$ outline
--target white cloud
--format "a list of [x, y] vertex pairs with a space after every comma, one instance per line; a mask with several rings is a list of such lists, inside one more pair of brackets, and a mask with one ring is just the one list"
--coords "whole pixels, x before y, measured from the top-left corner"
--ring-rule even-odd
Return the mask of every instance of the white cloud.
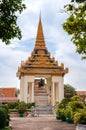
[[19, 65], [20, 65], [21, 61], [25, 60], [29, 55], [29, 51], [28, 53], [20, 50], [17, 50], [14, 48], [20, 46], [18, 45], [15, 43], [16, 44], [11, 44], [8, 46], [7, 46], [3, 43], [0, 42], [1, 43], [0, 48], [0, 62], [1, 60], [0, 65], [0, 86], [6, 87], [7, 86], [15, 87], [17, 86], [17, 82], [18, 82], [16, 77], [16, 73]]
[[64, 62], [64, 66], [69, 68], [69, 72], [65, 77], [65, 83], [68, 83], [78, 89], [84, 89], [85, 91], [86, 87], [85, 85], [86, 83], [86, 61], [82, 61], [80, 55], [75, 53], [75, 46], [70, 42], [70, 38], [62, 29], [62, 24], [67, 16], [67, 14], [59, 12], [61, 11], [59, 10], [64, 8], [63, 7], [67, 2], [68, 4], [69, 0], [53, 0], [55, 1], [49, 0], [25, 0], [24, 2], [26, 3], [27, 9], [20, 15], [19, 16], [18, 21], [18, 25], [20, 26], [22, 33], [22, 39], [20, 42], [18, 39], [12, 40], [12, 44], [11, 44], [7, 46], [3, 43], [0, 41], [0, 86], [4, 86], [4, 85], [8, 86], [12, 84], [12, 86], [17, 86], [15, 85], [19, 82], [18, 81], [16, 77], [16, 73], [17, 69], [20, 64], [20, 62], [27, 59], [30, 54], [31, 50], [32, 52], [33, 45], [35, 42], [36, 35], [38, 23], [40, 12], [41, 11], [43, 27], [45, 39], [47, 46], [51, 52], [52, 55], [55, 56], [56, 60], [57, 60], [61, 63], [62, 62]]
[[58, 47], [57, 45], [57, 50], [55, 52], [55, 56], [57, 60], [61, 63], [64, 63], [64, 66], [69, 68], [69, 72], [65, 77], [65, 83], [68, 83], [74, 87], [78, 90], [86, 89], [85, 85], [86, 83], [86, 78], [85, 80], [86, 76], [86, 61], [82, 61], [80, 56], [78, 55], [80, 54], [76, 54], [75, 51], [75, 45], [74, 47], [73, 43], [66, 41], [63, 42], [65, 43], [59, 43]]

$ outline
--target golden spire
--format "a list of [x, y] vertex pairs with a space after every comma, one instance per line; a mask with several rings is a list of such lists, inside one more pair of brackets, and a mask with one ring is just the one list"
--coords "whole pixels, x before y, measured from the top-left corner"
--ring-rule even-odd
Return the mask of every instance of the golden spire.
[[41, 19], [41, 13], [40, 15], [38, 27], [37, 34], [36, 38], [35, 49], [42, 48], [40, 49], [45, 49], [45, 45], [46, 47], [45, 43], [43, 31]]

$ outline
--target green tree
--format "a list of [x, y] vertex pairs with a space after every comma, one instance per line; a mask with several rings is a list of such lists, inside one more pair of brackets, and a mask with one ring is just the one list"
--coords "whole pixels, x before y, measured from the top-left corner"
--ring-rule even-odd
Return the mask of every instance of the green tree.
[[69, 98], [73, 97], [76, 93], [75, 88], [68, 84], [65, 84], [64, 87], [64, 96], [65, 98]]
[[10, 40], [16, 38], [21, 39], [22, 35], [21, 36], [21, 31], [18, 25], [17, 24], [17, 17], [18, 19], [17, 13], [18, 13], [22, 14], [21, 13], [26, 7], [24, 6], [26, 5], [21, 2], [24, 0], [0, 0], [0, 39], [4, 42], [6, 43], [4, 44], [10, 44]]
[[63, 29], [70, 35], [72, 35], [71, 41], [76, 45], [76, 52], [79, 52], [77, 53], [82, 54], [82, 58], [85, 59], [86, 59], [86, 0], [71, 0], [71, 3], [64, 6], [64, 7], [69, 15], [69, 16], [63, 24]]

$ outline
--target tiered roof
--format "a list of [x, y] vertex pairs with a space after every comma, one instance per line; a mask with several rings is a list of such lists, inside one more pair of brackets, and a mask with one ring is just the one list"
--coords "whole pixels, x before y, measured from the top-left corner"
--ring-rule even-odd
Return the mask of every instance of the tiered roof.
[[64, 69], [64, 64], [58, 65], [58, 61], [56, 61], [54, 57], [52, 58], [51, 59], [50, 53], [47, 48], [45, 42], [43, 31], [41, 19], [41, 18], [40, 16], [38, 27], [36, 39], [35, 46], [32, 52], [30, 57], [28, 57], [28, 58], [25, 62], [21, 63], [21, 65], [18, 69], [17, 75], [20, 79], [22, 77], [20, 76], [29, 75], [43, 75], [41, 74], [46, 75], [60, 75], [64, 76], [65, 73], [68, 73], [68, 68]]

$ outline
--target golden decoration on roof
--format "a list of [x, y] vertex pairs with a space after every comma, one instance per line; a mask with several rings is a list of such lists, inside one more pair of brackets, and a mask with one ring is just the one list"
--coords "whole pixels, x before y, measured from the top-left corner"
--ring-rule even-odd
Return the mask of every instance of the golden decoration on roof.
[[47, 75], [47, 74], [54, 75], [60, 75], [64, 76], [65, 73], [68, 73], [68, 68], [64, 69], [64, 64], [60, 65], [58, 65], [58, 61], [56, 61], [54, 57], [52, 58], [51, 59], [50, 53], [47, 48], [45, 42], [43, 31], [41, 19], [41, 18], [40, 16], [38, 27], [36, 39], [34, 50], [32, 52], [30, 57], [28, 57], [28, 59], [24, 62], [22, 63], [20, 67], [18, 67], [18, 70], [17, 75], [20, 79], [22, 77], [20, 76], [29, 75], [35, 75], [39, 74], [40, 76], [40, 74]]

